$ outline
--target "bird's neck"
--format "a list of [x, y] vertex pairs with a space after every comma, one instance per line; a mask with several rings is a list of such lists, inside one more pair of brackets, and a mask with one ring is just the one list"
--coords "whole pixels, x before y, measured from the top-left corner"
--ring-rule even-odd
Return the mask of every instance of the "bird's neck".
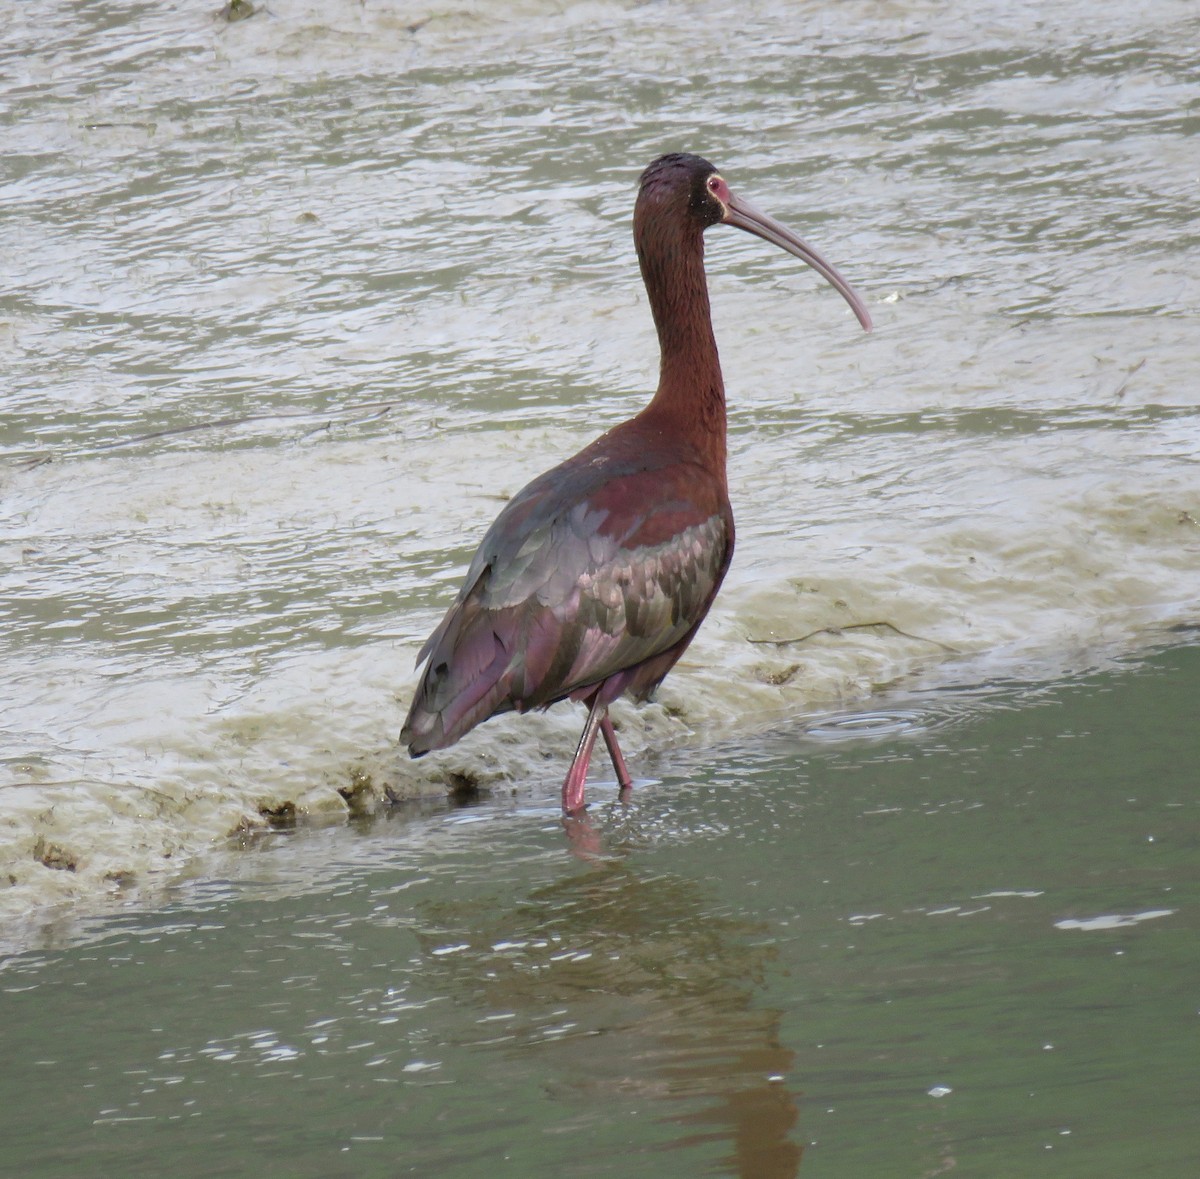
[[704, 263], [702, 231], [692, 225], [638, 226], [635, 235], [639, 259], [660, 344], [661, 364], [658, 390], [642, 417], [665, 434], [694, 446], [723, 477], [726, 452], [726, 412], [723, 380], [712, 326]]

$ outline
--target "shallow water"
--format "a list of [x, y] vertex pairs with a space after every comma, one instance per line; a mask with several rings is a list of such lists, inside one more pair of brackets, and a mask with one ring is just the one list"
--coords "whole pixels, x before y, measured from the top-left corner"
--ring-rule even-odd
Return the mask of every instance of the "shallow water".
[[928, 3], [466, 5], [276, 4], [233, 26], [187, 5], [58, 3], [14, 15], [1, 46], [4, 226], [0, 345], [6, 374], [0, 435], [0, 937], [13, 948], [67, 940], [87, 914], [154, 891], [221, 853], [231, 832], [265, 828], [264, 806], [339, 818], [338, 786], [438, 795], [456, 773], [524, 797], [557, 778], [580, 721], [571, 709], [486, 727], [447, 755], [409, 764], [394, 752], [417, 647], [451, 596], [474, 542], [508, 493], [644, 402], [657, 362], [627, 227], [637, 171], [662, 149], [703, 150], [740, 189], [814, 241], [867, 295], [878, 329], [865, 337], [839, 299], [793, 261], [742, 235], [710, 233], [709, 266], [731, 408], [731, 476], [740, 551], [713, 617], [653, 708], [619, 713], [636, 774], [652, 751], [708, 750], [820, 709], [859, 708], [890, 686], [1054, 675], [1095, 666], [1196, 620], [1200, 538], [1195, 109], [1200, 22], [1191, 3], [1057, 5], [1052, 20], [1021, 5], [975, 3], [948, 22]]
[[386, 1176], [713, 1174], [752, 1177], [902, 1175], [1184, 1176], [1200, 1157], [1195, 1101], [1200, 894], [1193, 703], [1200, 688], [1200, 647], [1189, 646], [1070, 681], [911, 693], [869, 713], [831, 715], [751, 742], [654, 759], [663, 780], [639, 786], [630, 805], [595, 804], [569, 853], [552, 785], [536, 796], [457, 809], [417, 801], [345, 826], [277, 833], [222, 858], [163, 905], [93, 920], [71, 948], [16, 955], [0, 974], [0, 1018], [7, 1062], [0, 1072], [0, 1139], [12, 1174]]

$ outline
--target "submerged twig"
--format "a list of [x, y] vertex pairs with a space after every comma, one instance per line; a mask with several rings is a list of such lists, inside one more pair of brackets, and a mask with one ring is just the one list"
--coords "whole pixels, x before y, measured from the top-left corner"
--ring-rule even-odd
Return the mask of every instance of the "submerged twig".
[[[286, 419], [309, 419], [327, 417], [331, 420], [316, 429], [330, 429], [334, 419], [344, 419], [360, 413], [364, 414], [358, 421], [369, 422], [385, 416], [395, 408], [397, 401], [387, 401], [358, 405], [339, 410], [305, 411], [279, 411], [272, 413], [230, 417], [162, 429], [118, 440], [98, 443], [90, 449], [97, 451], [106, 451], [164, 438], [194, 433], [207, 430], [236, 427], [254, 423]], [[22, 470], [30, 470], [56, 460], [54, 452], [15, 460], [15, 465]]]
[[53, 461], [53, 456], [49, 454], [16, 460], [16, 465], [19, 469], [26, 470], [30, 470]]
[[1118, 400], [1123, 397], [1128, 387], [1133, 376], [1145, 365], [1148, 358], [1144, 357], [1126, 371], [1125, 377], [1121, 384], [1113, 395], [1113, 400]]
[[340, 411], [278, 411], [273, 413], [224, 418], [183, 426], [171, 427], [121, 440], [98, 444], [96, 450], [109, 450], [166, 437], [198, 432], [204, 430], [224, 428], [280, 419], [302, 419], [343, 416], [362, 411], [371, 411], [361, 420], [368, 421], [384, 416], [395, 407], [396, 402], [390, 401], [350, 407]]
[[848, 624], [840, 626], [830, 626], [819, 628], [801, 636], [783, 639], [761, 639], [749, 638], [747, 642], [757, 645], [769, 645], [779, 647], [801, 643], [821, 634], [837, 635], [849, 630], [883, 628], [899, 636], [934, 645], [950, 653], [960, 653], [959, 649], [935, 639], [912, 634], [901, 629], [889, 622], [883, 620]]

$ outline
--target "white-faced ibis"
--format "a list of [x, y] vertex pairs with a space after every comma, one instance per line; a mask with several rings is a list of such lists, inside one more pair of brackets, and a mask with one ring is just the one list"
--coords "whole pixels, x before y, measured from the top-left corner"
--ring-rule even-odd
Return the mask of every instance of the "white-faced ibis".
[[632, 784], [607, 709], [623, 693], [646, 700], [687, 648], [715, 598], [734, 551], [734, 522], [727, 494], [725, 399], [703, 264], [703, 232], [719, 222], [753, 233], [807, 262], [842, 294], [866, 331], [872, 325], [864, 303], [836, 270], [789, 230], [733, 193], [712, 164], [696, 155], [670, 154], [655, 160], [642, 175], [633, 220], [635, 244], [660, 344], [661, 364], [658, 391], [645, 408], [524, 488], [506, 505], [486, 534], [471, 563], [459, 595], [418, 655], [418, 664], [429, 659], [400, 737], [413, 757], [451, 745], [478, 724], [503, 712], [544, 708], [567, 698], [588, 704], [588, 717], [562, 788], [562, 807], [569, 815], [582, 809], [588, 766], [597, 734], [603, 735], [622, 791]]

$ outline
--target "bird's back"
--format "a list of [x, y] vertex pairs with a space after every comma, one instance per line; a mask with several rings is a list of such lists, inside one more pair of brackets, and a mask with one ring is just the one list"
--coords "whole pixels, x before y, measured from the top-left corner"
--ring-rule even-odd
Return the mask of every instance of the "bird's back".
[[480, 722], [502, 712], [546, 706], [608, 681], [612, 688], [642, 696], [651, 692], [686, 647], [713, 600], [732, 555], [734, 532], [723, 476], [686, 446], [641, 431], [635, 418], [528, 485], [504, 507], [476, 552], [457, 600], [421, 650], [418, 661], [429, 660], [400, 738], [414, 755], [452, 744]]

